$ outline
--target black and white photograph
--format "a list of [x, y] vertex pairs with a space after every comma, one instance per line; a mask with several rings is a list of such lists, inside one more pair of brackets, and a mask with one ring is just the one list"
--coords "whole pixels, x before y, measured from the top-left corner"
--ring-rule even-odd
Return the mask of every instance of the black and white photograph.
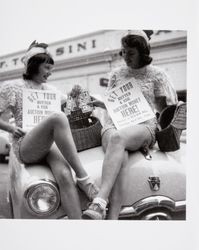
[[[5, 169], [10, 170], [8, 178], [9, 182], [6, 202], [0, 216], [19, 219], [59, 219], [63, 218], [74, 219], [136, 219], [157, 220], [186, 219], [186, 186], [185, 167], [186, 145], [186, 93], [187, 35], [186, 31], [159, 30], [102, 30], [48, 45], [34, 41], [28, 50], [1, 57], [1, 114], [9, 113], [1, 123], [1, 129], [8, 135], [2, 138], [7, 139], [2, 150], [2, 160], [8, 159]], [[61, 94], [61, 103], [56, 95], [55, 86]], [[21, 93], [20, 88], [28, 89], [26, 92]], [[71, 173], [71, 168], [74, 172], [74, 179]], [[41, 69], [43, 63], [47, 64]], [[93, 202], [87, 207], [88, 202]]]
[[[145, 10], [143, 13], [152, 21], [140, 20], [138, 11], [130, 23], [128, 4], [134, 6], [130, 1], [124, 1], [123, 10], [118, 9], [113, 13], [100, 7], [105, 13], [103, 21], [103, 11], [94, 17], [95, 9], [90, 11], [81, 3], [70, 3], [62, 0], [49, 2], [30, 1], [21, 0], [17, 2], [11, 1], [1, 1], [0, 20], [2, 24], [0, 47], [0, 240], [3, 233], [1, 249], [36, 249], [55, 248], [59, 249], [78, 248], [101, 248], [105, 243], [107, 248], [128, 248], [133, 244], [138, 249], [170, 249], [197, 250], [196, 223], [197, 186], [194, 179], [196, 168], [194, 161], [197, 155], [189, 145], [195, 138], [191, 132], [195, 127], [192, 117], [195, 108], [193, 96], [194, 70], [194, 49], [191, 45], [196, 27], [193, 23], [193, 18], [183, 24], [179, 22], [160, 23]], [[120, 20], [113, 24], [116, 14], [120, 14]], [[161, 16], [158, 9], [162, 6], [157, 3], [157, 16]], [[188, 12], [195, 14], [193, 7], [189, 7]], [[186, 15], [183, 8], [181, 19]], [[27, 241], [36, 241], [35, 246]], [[172, 5], [164, 9], [169, 11]], [[174, 5], [172, 15], [176, 12]], [[108, 21], [112, 13], [113, 19]], [[138, 3], [138, 9], [143, 10]], [[91, 1], [86, 1], [89, 6]]]

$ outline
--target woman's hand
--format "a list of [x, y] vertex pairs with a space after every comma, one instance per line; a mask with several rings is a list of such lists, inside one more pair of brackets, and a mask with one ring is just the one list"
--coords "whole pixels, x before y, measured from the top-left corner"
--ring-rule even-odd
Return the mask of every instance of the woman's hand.
[[22, 129], [22, 128], [14, 126], [6, 121], [4, 121], [1, 117], [0, 115], [0, 129], [1, 129], [10, 133], [13, 134], [14, 137], [19, 138], [25, 135], [27, 133], [23, 130]]
[[91, 98], [91, 102], [88, 103], [88, 105], [98, 107], [105, 109], [106, 109], [106, 107], [104, 103], [104, 102], [101, 101], [92, 96]]
[[26, 133], [24, 130], [19, 127], [14, 127], [13, 131], [12, 132], [12, 133], [15, 138], [19, 138], [25, 135]]

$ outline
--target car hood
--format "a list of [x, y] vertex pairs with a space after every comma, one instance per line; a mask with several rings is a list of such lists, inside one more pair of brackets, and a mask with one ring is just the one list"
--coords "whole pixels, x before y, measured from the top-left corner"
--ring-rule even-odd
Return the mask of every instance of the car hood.
[[[180, 150], [174, 152], [166, 153], [161, 152], [156, 145], [150, 152], [152, 157], [151, 161], [146, 159], [141, 152], [137, 152], [129, 154], [128, 169], [125, 197], [124, 198], [124, 205], [132, 205], [137, 201], [150, 196], [165, 196], [175, 201], [185, 200], [186, 190], [185, 163], [186, 158], [185, 145], [186, 144], [182, 144]], [[88, 150], [79, 153], [80, 160], [87, 171], [96, 181], [99, 186], [101, 185], [101, 177], [104, 154], [101, 147]], [[160, 181], [160, 185], [159, 189], [155, 191], [151, 187], [149, 179], [151, 177], [158, 177]]]
[[[151, 196], [163, 196], [173, 200], [174, 201], [185, 201], [186, 197], [186, 182], [185, 171], [186, 149], [185, 144], [182, 143], [180, 150], [174, 152], [166, 153], [161, 152], [156, 145], [150, 152], [153, 159], [147, 161], [140, 151], [129, 154], [127, 183], [123, 206], [130, 206], [138, 201]], [[11, 182], [16, 181], [15, 189], [17, 187], [22, 190], [28, 185], [38, 179], [42, 179], [55, 181], [55, 180], [50, 169], [47, 165], [39, 164], [29, 165], [25, 167], [23, 164], [13, 164], [13, 158], [12, 161]], [[84, 167], [90, 176], [95, 180], [97, 185], [101, 186], [101, 177], [104, 154], [101, 146], [83, 151], [78, 154]], [[151, 177], [158, 177], [160, 182], [159, 188], [155, 190], [152, 188], [149, 179]], [[83, 210], [86, 206], [88, 201], [83, 193], [79, 189]], [[20, 178], [20, 183], [16, 180]], [[75, 180], [74, 172], [73, 174]]]

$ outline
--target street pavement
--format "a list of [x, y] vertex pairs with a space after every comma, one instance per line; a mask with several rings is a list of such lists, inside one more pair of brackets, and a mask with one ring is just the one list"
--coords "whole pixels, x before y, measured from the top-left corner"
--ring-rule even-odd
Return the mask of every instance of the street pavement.
[[3, 218], [11, 218], [11, 213], [9, 204], [7, 200], [7, 194], [8, 176], [8, 164], [4, 163], [0, 163], [0, 219]]

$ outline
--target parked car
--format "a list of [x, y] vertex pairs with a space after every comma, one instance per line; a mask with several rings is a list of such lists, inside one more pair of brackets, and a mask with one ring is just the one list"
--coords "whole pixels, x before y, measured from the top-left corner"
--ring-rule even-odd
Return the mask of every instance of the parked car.
[[[186, 146], [186, 132], [184, 131], [181, 144], [181, 149], [174, 152], [164, 153], [160, 151], [157, 145], [150, 151], [153, 160], [147, 160], [141, 152], [131, 153], [129, 159], [128, 189], [127, 188], [122, 208], [119, 219], [164, 220], [184, 220], [186, 217], [186, 179], [185, 168]], [[67, 214], [63, 209], [60, 199], [59, 189], [49, 167], [45, 164], [24, 165], [19, 163], [11, 149], [9, 165], [10, 171], [9, 189], [8, 192], [13, 218], [34, 219], [56, 219], [67, 218]], [[102, 166], [104, 155], [102, 147], [98, 147], [86, 150], [79, 153], [80, 159], [88, 173], [95, 179], [97, 184], [100, 185]], [[88, 201], [84, 193], [78, 190], [80, 195], [82, 210], [86, 209]]]
[[[11, 144], [11, 135], [7, 132], [3, 130], [0, 129], [0, 163], [3, 162], [8, 162], [9, 155]], [[7, 122], [10, 120], [11, 123], [13, 124], [14, 121], [11, 115], [10, 111], [8, 111], [0, 114], [1, 118], [2, 119]]]
[[8, 133], [3, 131], [4, 130], [0, 130], [0, 163], [3, 162], [9, 161], [8, 160], [10, 149], [9, 135]]

